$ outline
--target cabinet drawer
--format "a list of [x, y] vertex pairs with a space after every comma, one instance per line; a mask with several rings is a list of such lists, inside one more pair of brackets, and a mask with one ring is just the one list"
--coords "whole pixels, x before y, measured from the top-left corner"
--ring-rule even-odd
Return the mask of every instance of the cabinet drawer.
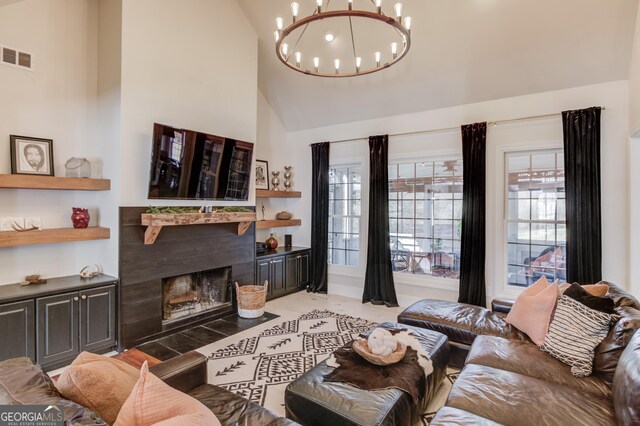
[[43, 367], [65, 359], [72, 358], [79, 353], [79, 320], [78, 316], [79, 306], [79, 297], [78, 292], [74, 292], [36, 299], [37, 343], [37, 362]]
[[80, 334], [80, 343], [82, 351], [92, 351], [110, 347], [115, 345], [116, 341], [115, 335], [116, 325], [116, 299], [115, 286], [108, 286], [98, 288], [80, 291], [80, 324], [79, 328]]
[[12, 303], [4, 304], [0, 305], [0, 341], [5, 343], [0, 346], [0, 361], [12, 358], [21, 357], [28, 357], [35, 361], [35, 312], [33, 300], [28, 300]]

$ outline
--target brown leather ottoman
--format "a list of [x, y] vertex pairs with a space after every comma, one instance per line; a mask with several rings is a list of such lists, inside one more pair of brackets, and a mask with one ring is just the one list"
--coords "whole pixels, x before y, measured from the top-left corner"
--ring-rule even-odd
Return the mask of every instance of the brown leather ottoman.
[[482, 307], [454, 302], [440, 300], [424, 299], [410, 306], [398, 315], [398, 323], [414, 326], [442, 333], [448, 336], [451, 347], [451, 353], [449, 364], [458, 368], [462, 368], [472, 343], [478, 335], [485, 335], [496, 336], [514, 340], [530, 341], [528, 336], [504, 321], [505, 314], [501, 312], [494, 312]]
[[392, 328], [401, 327], [411, 329], [423, 348], [430, 354], [434, 372], [427, 377], [425, 397], [416, 404], [407, 393], [398, 389], [389, 389], [370, 391], [360, 389], [345, 383], [325, 382], [323, 377], [331, 371], [324, 361], [320, 363], [288, 385], [285, 392], [286, 417], [306, 426], [321, 425], [411, 425], [416, 424], [444, 379], [449, 356], [449, 346], [447, 336], [437, 332], [389, 322], [378, 325], [381, 327]]

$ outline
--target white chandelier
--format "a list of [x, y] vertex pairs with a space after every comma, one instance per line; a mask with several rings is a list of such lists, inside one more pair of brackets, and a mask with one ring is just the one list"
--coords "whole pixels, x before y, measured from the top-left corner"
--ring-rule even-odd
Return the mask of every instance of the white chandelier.
[[[353, 0], [348, 0], [348, 9], [329, 10], [331, 0], [315, 0], [315, 5], [312, 13], [308, 16], [299, 18], [300, 4], [295, 1], [291, 3], [292, 23], [285, 28], [283, 17], [276, 18], [276, 30], [274, 34], [275, 40], [276, 54], [280, 61], [293, 70], [309, 75], [324, 77], [352, 77], [370, 74], [388, 68], [402, 59], [408, 53], [411, 43], [411, 17], [402, 17], [403, 5], [397, 2], [394, 6], [395, 17], [386, 16], [382, 10], [382, 0], [371, 0], [377, 11], [357, 10], [353, 8]], [[332, 58], [326, 63], [322, 63], [319, 56], [305, 55], [298, 47], [309, 25], [322, 21], [346, 16], [349, 20], [350, 33], [353, 56], [351, 63], [341, 63], [340, 59]], [[364, 53], [370, 56], [364, 60], [358, 51], [353, 29], [352, 18], [364, 18], [391, 26], [400, 37], [400, 44], [396, 41], [389, 42], [387, 47]], [[291, 33], [300, 28], [302, 33], [294, 40]], [[325, 35], [326, 42], [331, 42], [333, 38], [332, 32]]]

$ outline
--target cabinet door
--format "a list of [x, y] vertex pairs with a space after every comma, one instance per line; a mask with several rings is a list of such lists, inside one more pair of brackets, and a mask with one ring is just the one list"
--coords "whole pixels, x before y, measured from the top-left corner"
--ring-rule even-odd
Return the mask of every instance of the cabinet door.
[[285, 284], [286, 290], [290, 290], [298, 287], [299, 275], [299, 262], [298, 255], [288, 255], [286, 258]]
[[306, 288], [310, 283], [310, 270], [309, 272], [310, 264], [310, 252], [306, 251], [299, 255], [298, 264], [299, 267], [298, 272], [298, 287], [302, 288]]
[[37, 362], [44, 367], [59, 361], [72, 358], [79, 353], [79, 335], [78, 331], [79, 323], [78, 315], [79, 301], [79, 296], [77, 292], [63, 294], [36, 299], [37, 334]]
[[11, 303], [0, 305], [0, 341], [5, 343], [0, 346], [0, 361], [17, 357], [28, 357], [35, 361], [35, 331], [34, 320], [35, 316], [33, 299], [19, 302]]
[[93, 351], [108, 348], [114, 346], [116, 342], [115, 334], [116, 326], [116, 301], [115, 286], [107, 286], [94, 289], [80, 291], [80, 351]]
[[258, 260], [256, 263], [256, 280], [258, 285], [264, 285], [264, 281], [269, 281], [268, 290], [269, 295], [273, 294], [273, 285], [271, 281], [270, 270], [271, 272], [271, 264], [270, 260]]
[[273, 295], [276, 295], [285, 292], [285, 256], [279, 256], [271, 259], [271, 283], [273, 291]]

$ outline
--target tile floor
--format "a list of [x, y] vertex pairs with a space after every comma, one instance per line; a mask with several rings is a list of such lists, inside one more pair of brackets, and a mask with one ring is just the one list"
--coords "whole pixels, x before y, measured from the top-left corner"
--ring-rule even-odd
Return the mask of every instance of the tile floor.
[[279, 315], [266, 312], [262, 317], [254, 319], [247, 319], [241, 318], [236, 314], [216, 320], [175, 333], [157, 340], [145, 343], [135, 348], [153, 357], [163, 361], [232, 336], [238, 333], [279, 317]]

